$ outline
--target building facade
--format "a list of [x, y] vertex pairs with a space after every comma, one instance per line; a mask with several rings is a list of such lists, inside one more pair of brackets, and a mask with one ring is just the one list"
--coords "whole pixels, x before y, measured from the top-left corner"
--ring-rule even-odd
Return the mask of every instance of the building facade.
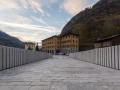
[[35, 51], [36, 45], [35, 47], [35, 43], [31, 42], [26, 42], [24, 43], [25, 45], [25, 50], [31, 50]]
[[60, 47], [61, 45], [60, 51], [64, 53], [68, 53], [77, 52], [79, 51], [79, 35], [71, 33], [72, 34], [68, 34], [60, 37], [61, 42], [60, 40], [61, 44]]
[[100, 39], [94, 42], [95, 49], [96, 48], [100, 48], [107, 47], [111, 46], [120, 45], [120, 40], [119, 42], [120, 38], [120, 35], [116, 35], [114, 36], [109, 37], [101, 39]]
[[55, 36], [50, 37], [44, 40], [42, 40], [42, 51], [45, 52], [54, 54], [59, 53], [60, 47], [60, 38], [59, 37], [55, 35]]
[[71, 34], [73, 33], [62, 36], [53, 36], [46, 39], [42, 40], [42, 51], [45, 52], [54, 54], [61, 53], [70, 53], [79, 51], [79, 35], [75, 34]]

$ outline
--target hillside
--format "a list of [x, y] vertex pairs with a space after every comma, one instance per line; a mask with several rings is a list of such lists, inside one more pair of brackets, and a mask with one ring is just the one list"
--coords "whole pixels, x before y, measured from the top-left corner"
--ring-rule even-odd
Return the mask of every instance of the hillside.
[[11, 36], [0, 30], [0, 41], [4, 43], [5, 45], [6, 46], [20, 48], [24, 48], [24, 43], [20, 41], [20, 40], [16, 38]]
[[89, 8], [87, 8], [76, 15], [66, 24], [61, 33], [60, 36], [73, 32], [73, 33], [81, 35], [80, 36], [80, 44], [86, 46], [93, 45], [93, 42], [99, 38], [103, 38], [106, 37], [120, 33], [120, 0], [101, 0], [96, 3], [96, 4]]

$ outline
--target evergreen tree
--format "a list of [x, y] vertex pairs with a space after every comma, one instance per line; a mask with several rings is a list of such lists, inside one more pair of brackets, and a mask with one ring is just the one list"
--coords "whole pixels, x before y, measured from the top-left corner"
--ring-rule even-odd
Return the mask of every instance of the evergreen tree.
[[36, 51], [39, 51], [38, 42], [36, 46]]

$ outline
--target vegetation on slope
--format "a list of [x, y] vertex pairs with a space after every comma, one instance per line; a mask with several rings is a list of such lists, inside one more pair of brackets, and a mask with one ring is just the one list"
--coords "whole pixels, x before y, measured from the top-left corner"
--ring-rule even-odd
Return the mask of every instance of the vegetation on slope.
[[18, 39], [9, 35], [4, 32], [0, 30], [0, 41], [4, 43], [5, 45], [6, 46], [18, 48], [24, 48], [24, 43], [22, 42]]
[[73, 32], [73, 33], [81, 35], [80, 36], [80, 44], [85, 46], [89, 46], [93, 45], [93, 42], [99, 38], [102, 38], [110, 36], [117, 34], [119, 34], [120, 32], [120, 0], [100, 0], [100, 1], [96, 3], [96, 4], [92, 6], [94, 7], [87, 8], [83, 11], [82, 11], [72, 18], [66, 25], [63, 29], [60, 35], [61, 35], [61, 36], [66, 34], [69, 33]]

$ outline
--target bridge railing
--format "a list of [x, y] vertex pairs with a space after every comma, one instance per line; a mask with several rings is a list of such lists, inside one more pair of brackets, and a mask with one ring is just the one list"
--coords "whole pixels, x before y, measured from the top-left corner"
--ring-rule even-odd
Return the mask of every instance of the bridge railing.
[[88, 62], [99, 65], [115, 69], [120, 70], [120, 45], [116, 46], [109, 47], [101, 48], [85, 51], [73, 53], [70, 54], [70, 57], [76, 59]]
[[0, 46], [0, 70], [3, 70], [19, 66], [30, 63], [35, 62], [40, 60], [49, 59], [47, 58], [52, 58], [52, 55], [47, 53], [41, 52], [39, 52], [27, 50], [15, 48], [12, 47]]

